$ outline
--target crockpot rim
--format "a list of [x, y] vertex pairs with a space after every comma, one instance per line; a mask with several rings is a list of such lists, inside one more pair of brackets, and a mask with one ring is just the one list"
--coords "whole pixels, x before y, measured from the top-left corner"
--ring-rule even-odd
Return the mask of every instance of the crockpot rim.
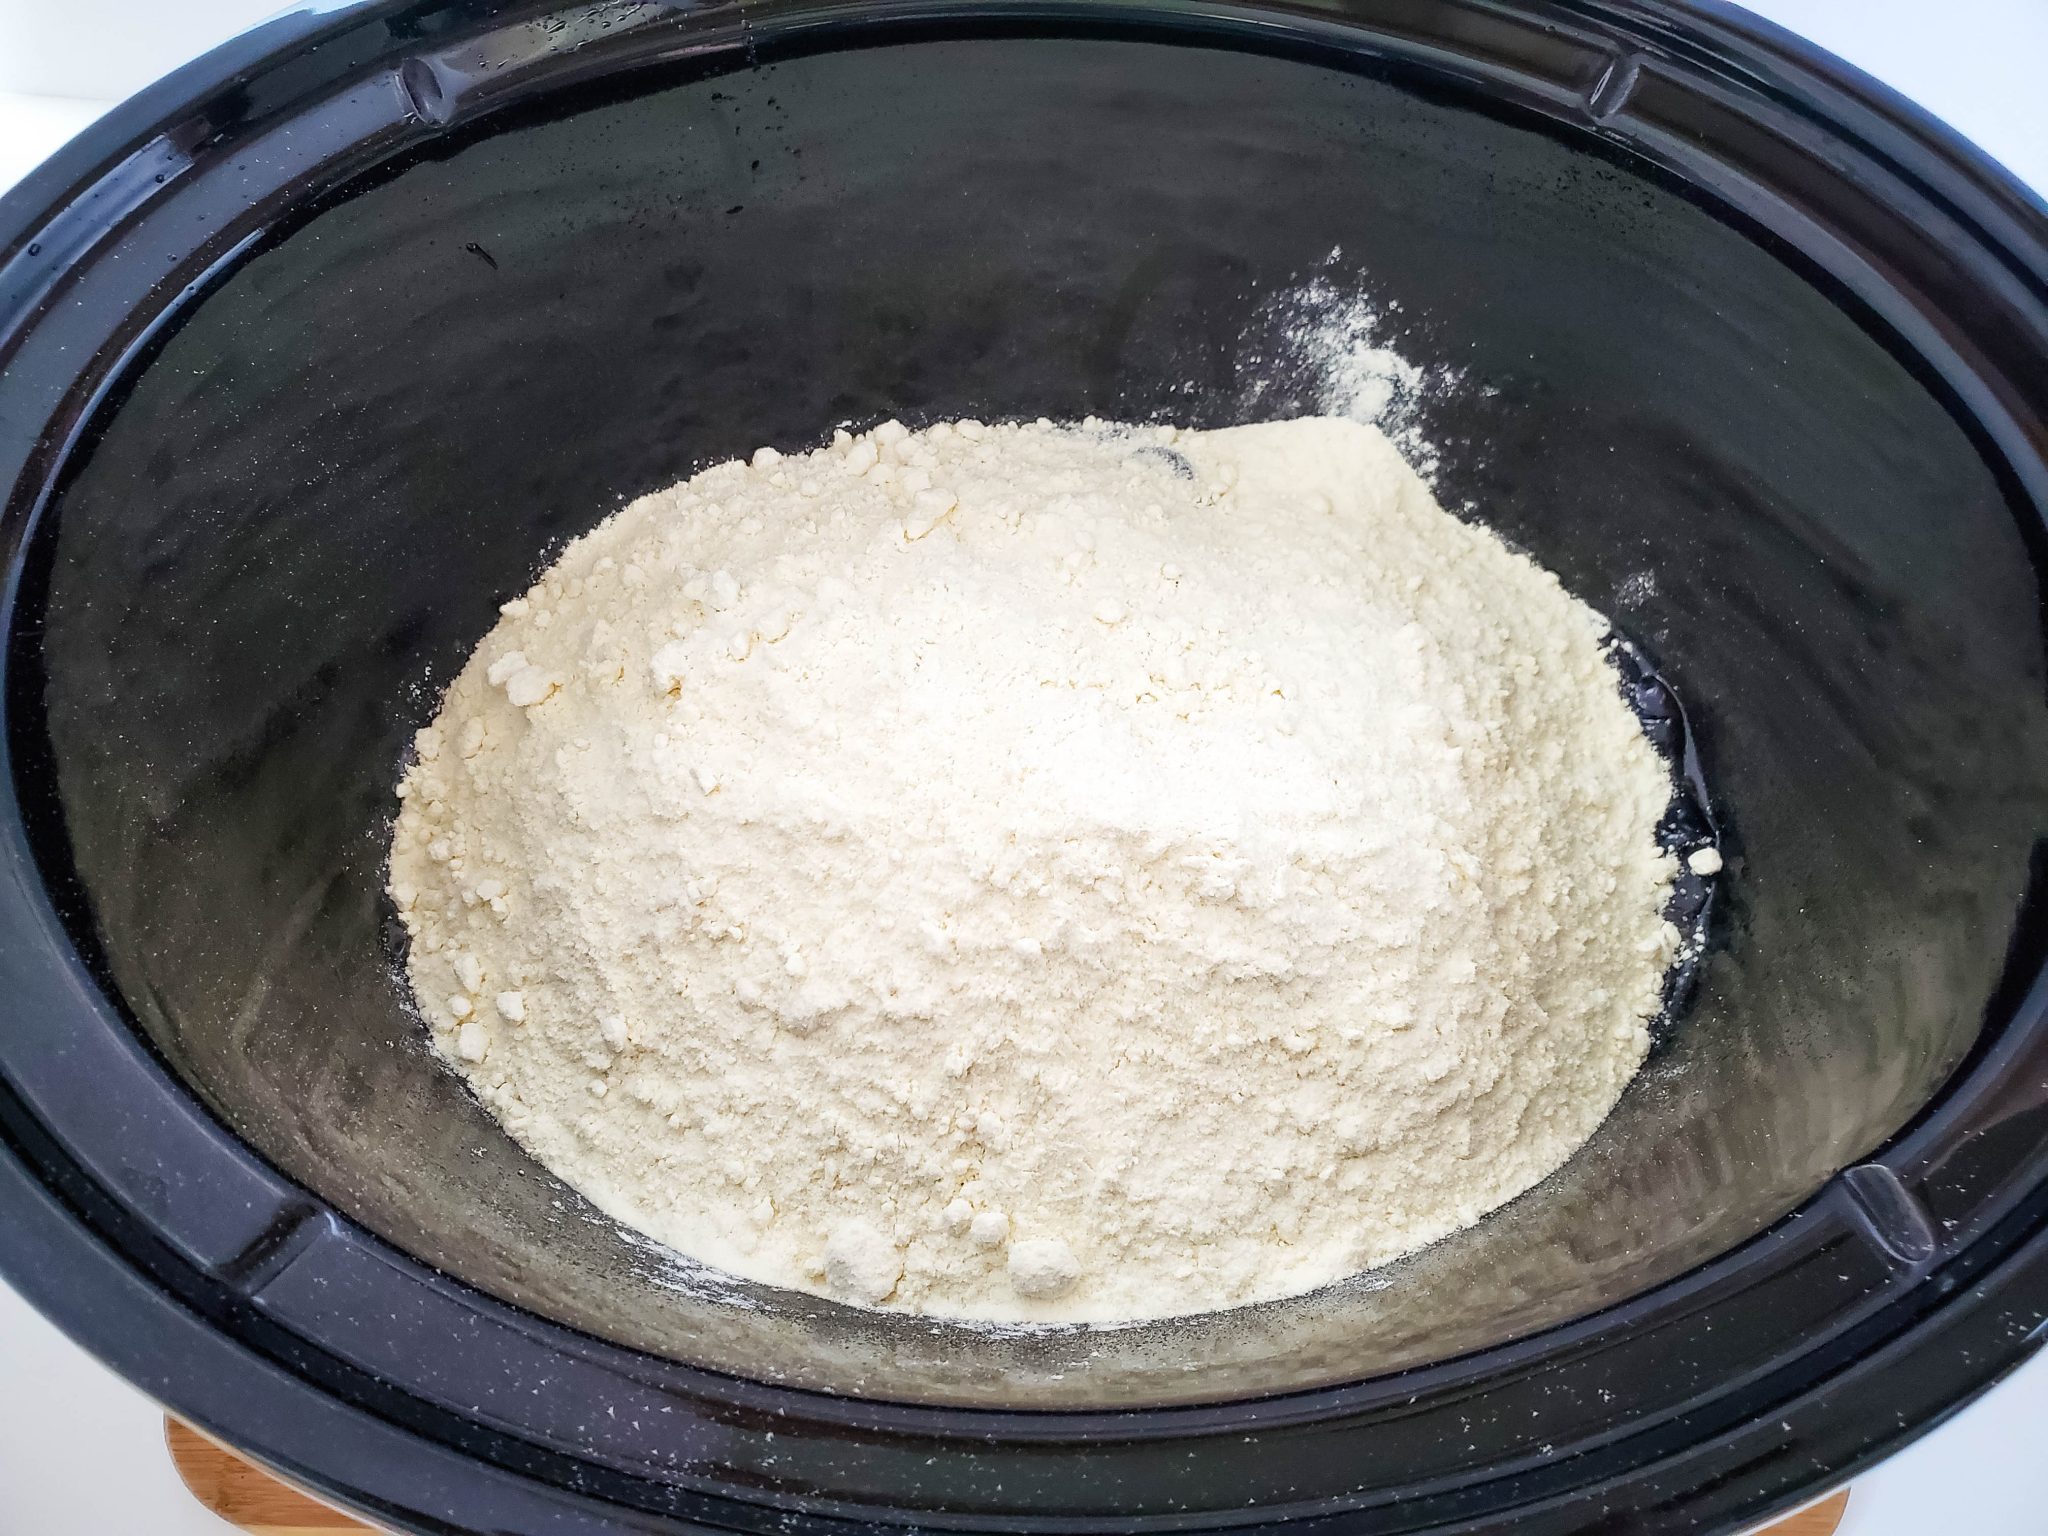
[[[347, 1247], [465, 1305], [569, 1336], [578, 1351], [637, 1356], [434, 1274], [294, 1186], [210, 1117], [131, 1032], [88, 974], [37, 879], [11, 768], [3, 785], [9, 878], [0, 889], [0, 921], [33, 941], [11, 946], [4, 970], [12, 1003], [58, 1007], [69, 1025], [119, 1035], [137, 1093], [154, 1094], [236, 1170], [244, 1212], [169, 1243], [164, 1211], [64, 1143], [67, 1130], [34, 1095], [55, 1037], [8, 1030], [0, 1045], [0, 1218], [22, 1238], [3, 1257], [10, 1275], [61, 1325], [198, 1422], [372, 1516], [455, 1530], [456, 1506], [433, 1508], [435, 1479], [487, 1480], [530, 1523], [587, 1508], [563, 1487], [575, 1458], [516, 1440], [467, 1456], [428, 1427], [400, 1428], [388, 1399], [263, 1308], [262, 1289], [322, 1243]], [[1918, 1296], [1922, 1306], [1894, 1332], [1852, 1325], [1862, 1345], [1786, 1412], [1782, 1459], [1816, 1457], [1793, 1423], [1828, 1445], [1823, 1472], [1835, 1477], [1874, 1458], [1988, 1384], [2043, 1341], [2038, 1315], [2048, 1315], [2048, 1189], [2036, 1174], [2031, 1194], [1921, 1257], [1889, 1201], [1951, 1142], [1972, 1133], [1962, 1112], [2013, 1069], [2013, 1053], [2040, 1048], [2048, 985], [2037, 978], [2007, 1024], [1923, 1115], [1864, 1165], [1880, 1196], [1838, 1177], [1784, 1222], [1695, 1271], [1599, 1315], [1398, 1377], [1241, 1403], [1150, 1408], [1142, 1431], [1127, 1411], [1013, 1411], [873, 1403], [790, 1387], [763, 1387], [664, 1361], [664, 1370], [696, 1374], [707, 1400], [800, 1406], [802, 1416], [889, 1433], [930, 1433], [943, 1443], [995, 1433], [1037, 1442], [1211, 1434], [1223, 1429], [1328, 1422], [1358, 1405], [1359, 1389], [1441, 1372], [1449, 1379], [1513, 1357], [1541, 1357], [1629, 1309], [1648, 1313], [1704, 1294], [1769, 1253], [1816, 1248], [1825, 1232], [1865, 1245], [1909, 1281], [1879, 1312]], [[258, 28], [116, 108], [0, 201], [0, 360], [43, 322], [50, 282], [105, 255], [103, 241], [66, 253], [32, 248], [86, 197], [105, 192], [196, 111], [315, 42], [354, 35], [381, 18], [434, 13], [452, 35], [485, 22], [491, 7], [374, 0], [324, 13], [297, 13]], [[1788, 34], [1725, 9], [1636, 0], [1568, 0], [1529, 11], [1595, 27], [1658, 29], [1694, 47], [1718, 40], [1717, 63], [1738, 60], [1773, 92], [1788, 89], [1772, 70], [1838, 96], [1865, 144], [1896, 134], [1932, 158], [1912, 178], [1975, 215], [1987, 250], [2048, 293], [2048, 210], [2009, 175], [1913, 107]], [[37, 423], [32, 439], [0, 436], [0, 470], [15, 481], [5, 533], [11, 618], [23, 542], [73, 440], [93, 401], [148, 341], [146, 325], [61, 391], [64, 408]], [[1974, 1318], [1992, 1337], [1919, 1392], [1936, 1406], [1917, 1424], [1859, 1436], [1837, 1386], [1858, 1375], [1903, 1375], [1902, 1344], [1967, 1328]], [[351, 1437], [402, 1437], [413, 1449], [395, 1460], [437, 1465], [397, 1498], [376, 1478], [353, 1483], [336, 1474], [307, 1425], [352, 1414]], [[454, 120], [413, 47], [394, 39], [376, 60], [403, 122], [429, 135]], [[1321, 8], [1116, 0], [1096, 13], [1114, 19], [1260, 12], [1294, 24], [1346, 25]], [[1741, 1499], [1709, 1481], [1689, 1507], [1752, 1516], [1799, 1502], [1819, 1478], [1777, 1485], [1751, 1472]], [[871, 7], [912, 23], [939, 11], [964, 24], [992, 9], [1011, 21], [1081, 26], [1069, 6], [943, 5]], [[679, 1490], [664, 1499], [671, 1517], [722, 1525], [759, 1506], [730, 1491]], [[702, 6], [705, 20], [846, 11], [849, 6]], [[1610, 71], [1574, 85], [1611, 121], [1620, 89]], [[230, 151], [238, 125], [222, 120], [216, 139], [173, 148], [191, 164]], [[1617, 1487], [1649, 1483], [1687, 1458], [1681, 1453], [1616, 1471]], [[1536, 1521], [1578, 1499], [1537, 1490], [1516, 1512]], [[2001, 218], [2032, 235], [2033, 251], [1996, 250]], [[216, 271], [250, 248], [240, 239], [209, 255]], [[271, 1395], [294, 1407], [256, 1412]], [[398, 153], [399, 132], [376, 155]], [[1620, 47], [1613, 70], [1637, 56]], [[1909, 1190], [1905, 1211], [1927, 1205]]]

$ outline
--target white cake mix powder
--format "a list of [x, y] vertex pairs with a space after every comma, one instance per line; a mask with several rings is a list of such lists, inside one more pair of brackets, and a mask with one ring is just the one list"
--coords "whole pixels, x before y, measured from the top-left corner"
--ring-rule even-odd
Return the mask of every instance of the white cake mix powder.
[[1536, 565], [1444, 511], [1379, 431], [1348, 420], [1308, 419], [1204, 433], [1099, 425], [881, 427], [796, 458], [763, 451], [636, 502], [571, 547], [483, 641], [418, 742], [392, 844], [390, 887], [411, 937], [409, 975], [436, 1042], [521, 1144], [614, 1216], [715, 1267], [863, 1305], [985, 1319], [1131, 1319], [1207, 1310], [1301, 1292], [1381, 1263], [1469, 1223], [1554, 1170], [1595, 1129], [1641, 1061], [1676, 936], [1662, 915], [1674, 867], [1654, 837], [1672, 782], [1620, 695], [1600, 620]]

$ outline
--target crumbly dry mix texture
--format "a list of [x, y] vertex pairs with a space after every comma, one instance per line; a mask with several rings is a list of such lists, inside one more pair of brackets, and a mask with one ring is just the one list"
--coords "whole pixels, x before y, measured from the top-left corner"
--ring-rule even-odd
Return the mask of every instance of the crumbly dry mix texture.
[[572, 546], [485, 639], [452, 687], [402, 783], [389, 886], [411, 937], [409, 974], [436, 1044], [531, 1153], [620, 1219], [717, 1268], [870, 1306], [989, 1319], [1130, 1319], [1201, 1311], [1300, 1292], [1381, 1263], [1473, 1221], [1554, 1170], [1599, 1124], [1641, 1061], [1676, 935], [1662, 915], [1675, 865], [1654, 838], [1672, 786], [1603, 659], [1604, 623], [1534, 563], [1446, 513], [1376, 429], [1310, 418], [1220, 431], [956, 422], [913, 434], [893, 422], [796, 458], [766, 450], [636, 502]]

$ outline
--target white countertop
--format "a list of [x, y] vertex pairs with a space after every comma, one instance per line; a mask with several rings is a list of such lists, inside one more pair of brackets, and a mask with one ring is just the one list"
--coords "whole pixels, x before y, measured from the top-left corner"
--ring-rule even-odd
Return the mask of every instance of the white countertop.
[[[0, 1283], [0, 1536], [222, 1536], [229, 1528], [187, 1496], [168, 1458], [158, 1408], [72, 1344]], [[2039, 78], [2048, 53], [2048, 0], [1753, 0], [1749, 8], [1817, 41], [1928, 107], [2048, 196], [2048, 91]], [[0, 191], [120, 97], [279, 7], [269, 0], [0, 0]], [[1842, 1536], [2022, 1536], [2048, 1527], [2048, 1359], [2037, 1359], [1954, 1419], [1855, 1483]]]

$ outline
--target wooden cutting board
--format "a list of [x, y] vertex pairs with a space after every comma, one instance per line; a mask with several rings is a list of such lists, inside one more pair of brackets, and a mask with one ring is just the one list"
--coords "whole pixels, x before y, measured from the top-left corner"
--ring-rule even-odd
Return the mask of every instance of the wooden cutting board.
[[166, 1438], [172, 1460], [183, 1482], [200, 1503], [249, 1536], [360, 1536], [379, 1529], [362, 1523], [309, 1496], [178, 1420], [166, 1419]]
[[[179, 1421], [167, 1419], [166, 1432], [172, 1458], [183, 1480], [201, 1503], [250, 1536], [359, 1536], [374, 1529], [338, 1512], [290, 1486]], [[1755, 1536], [1832, 1536], [1841, 1522], [1849, 1495], [1846, 1489]]]

